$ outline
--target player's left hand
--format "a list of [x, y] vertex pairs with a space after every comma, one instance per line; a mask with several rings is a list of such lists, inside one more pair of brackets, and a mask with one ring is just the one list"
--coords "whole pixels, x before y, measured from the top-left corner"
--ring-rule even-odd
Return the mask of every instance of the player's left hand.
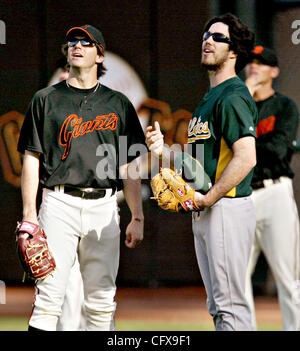
[[138, 219], [132, 218], [131, 222], [128, 225], [126, 231], [126, 236], [125, 245], [129, 248], [134, 248], [138, 246], [143, 239], [144, 225], [144, 220], [142, 219]]

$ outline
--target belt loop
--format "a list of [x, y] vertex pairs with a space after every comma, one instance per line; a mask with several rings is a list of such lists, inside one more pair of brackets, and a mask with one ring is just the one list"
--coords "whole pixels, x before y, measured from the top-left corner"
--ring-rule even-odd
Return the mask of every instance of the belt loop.
[[105, 197], [111, 197], [112, 195], [112, 189], [106, 189], [105, 192], [106, 190]]
[[274, 183], [273, 179], [264, 179], [263, 182], [265, 188], [274, 184]]
[[64, 193], [64, 185], [62, 184], [63, 185], [59, 185], [59, 191], [60, 193]]
[[55, 185], [54, 187], [54, 191], [57, 192], [59, 192], [59, 185]]

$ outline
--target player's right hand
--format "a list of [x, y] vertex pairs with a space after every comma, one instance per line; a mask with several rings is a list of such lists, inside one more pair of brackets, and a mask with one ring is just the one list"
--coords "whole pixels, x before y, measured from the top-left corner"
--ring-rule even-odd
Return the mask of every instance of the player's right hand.
[[158, 157], [162, 155], [164, 142], [164, 138], [162, 133], [161, 132], [159, 123], [156, 120], [154, 124], [154, 130], [152, 126], [148, 126], [145, 133], [146, 139], [146, 143], [148, 147], [149, 150], [154, 153]]

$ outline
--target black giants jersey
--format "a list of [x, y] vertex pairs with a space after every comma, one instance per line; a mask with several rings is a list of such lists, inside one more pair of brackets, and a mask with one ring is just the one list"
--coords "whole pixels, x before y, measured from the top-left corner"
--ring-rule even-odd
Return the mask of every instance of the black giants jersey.
[[34, 96], [25, 117], [21, 131], [17, 150], [24, 154], [25, 150], [40, 153], [40, 182], [43, 186], [50, 187], [61, 184], [66, 184], [80, 187], [109, 188], [122, 189], [123, 183], [119, 176], [119, 166], [128, 163], [141, 154], [147, 152], [144, 134], [134, 107], [128, 99], [121, 93], [110, 89], [102, 85], [87, 90], [70, 87], [64, 81], [55, 85], [38, 91]]
[[265, 179], [276, 179], [282, 176], [293, 178], [294, 174], [290, 167], [290, 163], [293, 152], [293, 142], [296, 138], [298, 125], [298, 111], [294, 101], [285, 96], [277, 92], [267, 99], [256, 103], [259, 115], [259, 121], [256, 129], [257, 141], [256, 139], [257, 160], [257, 164], [254, 170], [253, 183]]

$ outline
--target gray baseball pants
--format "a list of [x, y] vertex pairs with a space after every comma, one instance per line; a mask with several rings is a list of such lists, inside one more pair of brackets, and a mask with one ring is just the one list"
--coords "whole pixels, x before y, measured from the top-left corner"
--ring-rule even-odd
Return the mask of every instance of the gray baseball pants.
[[222, 198], [210, 208], [208, 208], [203, 211], [193, 213], [193, 228], [195, 248], [198, 263], [200, 271], [205, 287], [207, 295], [207, 307], [209, 312], [212, 316], [216, 330], [222, 331], [245, 330], [251, 330], [251, 312], [245, 296], [246, 277], [247, 267], [251, 249], [253, 243], [256, 223], [254, 209], [252, 201], [250, 197], [243, 197], [241, 198]]

